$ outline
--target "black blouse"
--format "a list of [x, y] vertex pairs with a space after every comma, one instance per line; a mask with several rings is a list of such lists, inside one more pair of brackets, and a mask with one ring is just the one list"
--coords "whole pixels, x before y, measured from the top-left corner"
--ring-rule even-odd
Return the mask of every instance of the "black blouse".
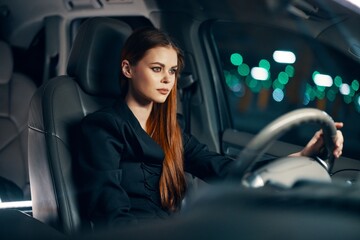
[[[79, 160], [82, 198], [81, 205], [87, 217], [96, 225], [113, 225], [136, 222], [149, 219], [164, 218], [171, 214], [161, 207], [159, 189], [159, 181], [162, 169], [162, 164], [164, 157], [164, 153], [160, 146], [143, 130], [138, 121], [125, 102], [121, 101], [112, 106], [88, 115], [81, 122], [81, 138]], [[214, 152], [209, 151], [205, 145], [200, 143], [193, 137], [183, 132], [184, 158], [184, 165], [185, 171], [205, 181], [224, 178], [231, 164], [232, 160]]]

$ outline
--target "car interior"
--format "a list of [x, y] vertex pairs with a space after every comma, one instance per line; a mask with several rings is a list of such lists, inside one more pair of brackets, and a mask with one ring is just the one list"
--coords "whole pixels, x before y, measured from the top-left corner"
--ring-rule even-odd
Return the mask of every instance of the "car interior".
[[[119, 71], [118, 62], [121, 47], [132, 31], [129, 25], [115, 19], [103, 18], [91, 18], [83, 24], [76, 37], [69, 59], [67, 74], [50, 80], [37, 91], [30, 106], [29, 121], [29, 171], [31, 184], [33, 216], [55, 227], [64, 232], [70, 233], [74, 232], [80, 228], [80, 216], [77, 199], [74, 164], [76, 157], [78, 126], [83, 117], [106, 106], [113, 104], [120, 92], [118, 84], [118, 77]], [[44, 190], [49, 194], [43, 195]], [[84, 39], [89, 39], [85, 44]]]
[[0, 140], [0, 151], [1, 165], [0, 169], [1, 201], [30, 199], [30, 189], [28, 173], [27, 154], [27, 139], [28, 133], [27, 129], [28, 113], [28, 108], [32, 96], [36, 90], [36, 86], [32, 80], [24, 74], [14, 71], [14, 61], [11, 47], [5, 41], [0, 41], [0, 49], [1, 53], [0, 58], [1, 71], [0, 76], [0, 116], [0, 129], [1, 133]]
[[[92, 239], [135, 239], [152, 238], [229, 239], [234, 237], [279, 239], [286, 236], [292, 239], [316, 238], [337, 239], [344, 237], [355, 239], [360, 236], [358, 215], [360, 196], [359, 180], [360, 174], [359, 146], [360, 142], [360, 93], [359, 89], [360, 33], [357, 26], [360, 21], [360, 8], [343, 0], [257, 0], [251, 1], [173, 0], [59, 0], [53, 1], [35, 0], [27, 4], [19, 0], [0, 0], [0, 226], [0, 236], [15, 238]], [[162, 222], [155, 221], [143, 226], [93, 233], [91, 223], [84, 219], [79, 209], [76, 168], [79, 122], [85, 116], [115, 102], [121, 91], [118, 80], [120, 50], [132, 31], [143, 26], [154, 26], [167, 32], [176, 39], [184, 52], [185, 66], [178, 83], [179, 114], [183, 115], [187, 131], [214, 151], [247, 162], [234, 169], [234, 179], [210, 186], [194, 176], [189, 176], [189, 192], [180, 215], [170, 221]], [[325, 161], [319, 158], [293, 160], [286, 156], [301, 149], [317, 129], [323, 128], [326, 140], [334, 134], [333, 121], [344, 122], [343, 132], [345, 139], [343, 155], [334, 161], [328, 150]], [[279, 63], [272, 59], [275, 50], [289, 50], [297, 58], [291, 63]], [[331, 75], [331, 86], [316, 84], [315, 75]], [[251, 73], [256, 68], [267, 69], [265, 78], [261, 80]], [[21, 231], [14, 230], [16, 224]]]

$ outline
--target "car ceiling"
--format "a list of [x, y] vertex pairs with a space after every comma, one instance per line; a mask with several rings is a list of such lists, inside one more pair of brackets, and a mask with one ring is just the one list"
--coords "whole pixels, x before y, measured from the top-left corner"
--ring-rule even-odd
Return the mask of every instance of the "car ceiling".
[[[341, 0], [332, 1], [326, 0], [223, 0], [108, 0], [34, 0], [30, 1], [16, 0], [0, 0], [0, 7], [1, 33], [2, 37], [13, 45], [18, 47], [27, 48], [38, 31], [43, 25], [43, 19], [52, 16], [60, 16], [69, 20], [80, 17], [125, 15], [129, 16], [134, 15], [147, 17], [151, 19], [152, 13], [167, 13], [176, 12], [186, 14], [197, 20], [202, 21], [209, 19], [219, 19], [274, 26], [294, 31], [300, 31], [304, 34], [334, 46], [356, 60], [360, 62], [360, 30], [358, 26], [360, 22], [360, 15], [340, 4]], [[307, 6], [312, 7], [318, 11], [311, 12]], [[231, 4], [231, 8], [223, 7]]]

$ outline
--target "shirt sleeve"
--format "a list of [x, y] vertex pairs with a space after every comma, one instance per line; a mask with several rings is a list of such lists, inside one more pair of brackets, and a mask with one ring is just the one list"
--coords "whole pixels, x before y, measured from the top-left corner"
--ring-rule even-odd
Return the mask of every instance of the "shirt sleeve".
[[215, 152], [209, 151], [208, 147], [200, 142], [194, 137], [183, 132], [184, 159], [184, 167], [186, 171], [199, 178], [207, 182], [210, 182], [225, 179], [231, 168], [231, 166], [234, 160]]
[[108, 226], [122, 224], [133, 223], [137, 221], [133, 215], [129, 213], [131, 207], [129, 198], [127, 194], [120, 184], [122, 176], [122, 170], [119, 168], [124, 148], [117, 135], [119, 131], [115, 121], [112, 115], [107, 113], [101, 113], [84, 118], [81, 124], [81, 136], [80, 140], [79, 165], [81, 197], [81, 202], [85, 215], [93, 222], [95, 226]]

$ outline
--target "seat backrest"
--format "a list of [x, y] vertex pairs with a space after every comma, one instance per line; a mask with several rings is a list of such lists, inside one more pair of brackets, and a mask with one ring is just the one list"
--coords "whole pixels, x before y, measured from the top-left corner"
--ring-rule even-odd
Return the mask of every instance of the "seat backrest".
[[[13, 57], [11, 48], [6, 42], [0, 41], [0, 178], [0, 193], [0, 197], [2, 201], [29, 199], [30, 195], [27, 159], [27, 130], [28, 112], [31, 98], [37, 87], [30, 78], [20, 73], [14, 72], [13, 65]], [[16, 186], [15, 192], [11, 191], [12, 187], [8, 188], [3, 186]]]
[[90, 113], [113, 103], [120, 93], [120, 88], [118, 79], [120, 67], [120, 51], [125, 41], [132, 31], [129, 25], [118, 20], [107, 18], [92, 18], [85, 21], [80, 27], [70, 53], [67, 69], [67, 75], [53, 78], [40, 87], [32, 99], [29, 116], [29, 170], [33, 209], [33, 216], [65, 233], [71, 234], [79, 231], [83, 224], [78, 206], [73, 160], [76, 158], [78, 133], [78, 126], [83, 117]]

